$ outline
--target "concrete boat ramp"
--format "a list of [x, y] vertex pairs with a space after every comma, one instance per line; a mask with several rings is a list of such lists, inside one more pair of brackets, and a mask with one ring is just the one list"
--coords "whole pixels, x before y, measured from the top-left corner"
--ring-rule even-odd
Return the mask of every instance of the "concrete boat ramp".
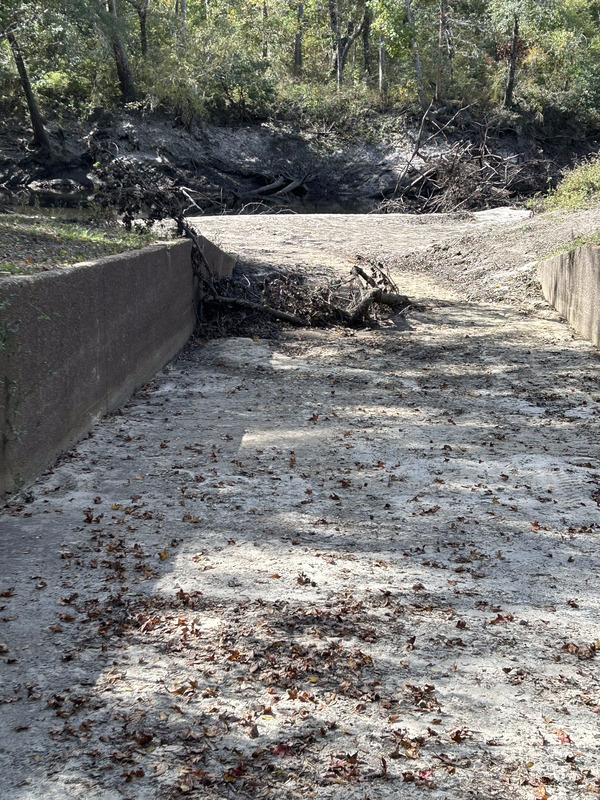
[[[195, 342], [33, 485], [8, 502], [0, 518], [0, 799], [5, 800], [155, 800], [159, 798], [317, 798], [327, 800], [588, 798], [600, 793], [600, 507], [598, 351], [579, 338], [548, 308], [473, 301], [429, 272], [408, 270], [394, 279], [427, 310], [410, 314], [408, 326], [365, 330], [289, 331], [276, 340], [241, 338]], [[309, 229], [295, 217], [205, 221], [203, 233], [249, 260], [344, 269], [358, 248], [379, 246], [365, 223], [319, 218]], [[409, 252], [453, 236], [444, 220], [423, 224], [412, 220], [395, 228], [393, 248]], [[259, 245], [249, 240], [251, 226], [263, 226]], [[520, 226], [524, 220], [493, 220], [484, 224]], [[379, 239], [392, 222], [375, 220]], [[460, 225], [484, 226], [476, 217]]]

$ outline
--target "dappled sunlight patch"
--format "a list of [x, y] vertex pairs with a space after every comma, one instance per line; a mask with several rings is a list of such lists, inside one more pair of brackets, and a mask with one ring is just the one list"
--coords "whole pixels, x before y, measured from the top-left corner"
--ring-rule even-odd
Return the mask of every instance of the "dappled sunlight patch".
[[[561, 325], [466, 305], [431, 309], [412, 331], [384, 338], [368, 330], [347, 338], [328, 332], [308, 345], [299, 332], [279, 341], [215, 341], [190, 350], [41, 480], [28, 498], [9, 503], [2, 521], [19, 546], [5, 550], [23, 574], [1, 588], [7, 652], [41, 683], [36, 658], [44, 659], [43, 683], [28, 697], [12, 676], [1, 707], [11, 721], [5, 747], [32, 753], [29, 737], [36, 724], [63, 780], [85, 775], [99, 791], [144, 800], [186, 797], [311, 797], [349, 800], [500, 795], [518, 800], [591, 794], [599, 767], [595, 737], [600, 703], [597, 639], [600, 517], [597, 448], [599, 414], [579, 412], [597, 405], [595, 354], [563, 339]], [[20, 555], [24, 535], [45, 537], [55, 572]], [[22, 626], [29, 626], [30, 650], [18, 649]], [[272, 368], [278, 352], [299, 368]], [[28, 731], [14, 709], [30, 709]], [[327, 349], [323, 372], [316, 370], [321, 345]], [[485, 333], [470, 334], [484, 320]], [[30, 628], [39, 616], [43, 631]], [[349, 365], [362, 373], [338, 372]]]

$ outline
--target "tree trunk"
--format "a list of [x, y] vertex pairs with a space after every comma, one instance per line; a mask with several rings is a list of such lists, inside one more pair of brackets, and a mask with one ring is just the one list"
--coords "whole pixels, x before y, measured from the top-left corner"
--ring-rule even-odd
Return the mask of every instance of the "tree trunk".
[[335, 77], [337, 83], [338, 77], [338, 72], [339, 56], [341, 33], [339, 22], [339, 0], [328, 0], [328, 8], [329, 12], [330, 28], [332, 36], [333, 46], [333, 66], [332, 73]]
[[33, 92], [25, 64], [16, 38], [13, 32], [7, 32], [6, 36], [12, 51], [13, 57], [19, 74], [20, 82], [26, 98], [33, 130], [33, 142], [35, 146], [45, 153], [49, 153], [51, 149], [49, 138], [43, 123], [42, 117]]
[[436, 75], [435, 100], [440, 102], [442, 95], [442, 80], [444, 55], [443, 57], [445, 43], [447, 38], [447, 17], [446, 0], [440, 0], [439, 7], [438, 49]]
[[365, 22], [362, 33], [363, 56], [364, 70], [365, 75], [370, 78], [372, 74], [371, 38], [372, 11], [367, 2], [365, 9]]
[[342, 84], [343, 69], [342, 60], [342, 49], [341, 26], [341, 0], [336, 0], [336, 28], [335, 32], [336, 36], [336, 77], [338, 89], [340, 89]]
[[353, 30], [351, 21], [348, 22], [348, 31], [346, 36], [342, 37], [341, 32], [342, 25], [341, 12], [341, 0], [329, 0], [328, 6], [329, 8], [330, 24], [334, 43], [334, 63], [333, 74], [335, 75], [338, 89], [342, 86], [344, 69], [350, 50], [364, 29], [368, 6], [365, 3], [365, 7], [362, 18], [357, 28]]
[[294, 54], [294, 71], [297, 75], [301, 72], [303, 63], [302, 42], [303, 34], [303, 16], [304, 10], [303, 3], [298, 3], [297, 8], [297, 19], [298, 25], [295, 39]]
[[415, 69], [417, 80], [417, 84], [420, 106], [425, 110], [426, 106], [422, 68], [419, 48], [414, 27], [414, 21], [410, 4], [410, 0], [405, 0], [405, 5], [408, 23], [410, 27], [411, 46], [413, 50], [415, 63]]
[[503, 106], [509, 109], [513, 104], [513, 97], [515, 81], [516, 66], [519, 34], [519, 17], [515, 14], [514, 20], [508, 71], [507, 82]]
[[113, 23], [109, 33], [114, 54], [118, 78], [123, 101], [129, 102], [135, 99], [135, 89], [132, 75], [125, 46], [117, 27], [118, 23], [118, 19], [115, 0], [107, 0], [107, 10], [113, 19]]
[[367, 12], [366, 5], [362, 18], [357, 28], [353, 32], [350, 22], [348, 26], [348, 36], [344, 37], [340, 40], [340, 46], [338, 49], [338, 89], [342, 84], [344, 71], [348, 56], [352, 47], [364, 29]]
[[138, 16], [140, 40], [140, 44], [142, 56], [146, 57], [148, 40], [147, 35], [147, 19], [149, 4], [149, 0], [128, 0], [129, 4], [134, 8]]
[[175, 7], [176, 24], [178, 44], [180, 50], [184, 48], [185, 44], [187, 15], [187, 0], [176, 0]]
[[135, 7], [138, 14], [140, 30], [140, 43], [142, 56], [146, 57], [147, 51], [147, 17], [149, 0], [143, 0]]
[[448, 15], [446, 18], [446, 29], [445, 33], [448, 63], [448, 78], [450, 90], [453, 91], [455, 86], [454, 77], [454, 49], [453, 44], [452, 29], [449, 23]]
[[387, 92], [387, 84], [385, 76], [385, 37], [382, 32], [379, 37], [379, 92], [383, 97]]
[[263, 0], [263, 42], [262, 51], [263, 59], [267, 59], [269, 54], [268, 29], [268, 19], [269, 15], [267, 3], [267, 0]]

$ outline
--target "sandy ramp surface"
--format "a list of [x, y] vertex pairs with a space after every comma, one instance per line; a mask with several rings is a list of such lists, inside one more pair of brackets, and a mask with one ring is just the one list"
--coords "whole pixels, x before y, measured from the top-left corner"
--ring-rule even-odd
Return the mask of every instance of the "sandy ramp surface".
[[[427, 307], [402, 325], [363, 331], [293, 331], [274, 341], [240, 338], [195, 344], [154, 380], [0, 515], [2, 547], [0, 585], [0, 792], [2, 800], [209, 798], [320, 798], [330, 800], [590, 798], [600, 793], [600, 414], [598, 350], [575, 337], [550, 309], [528, 314], [512, 306], [469, 302], [430, 273], [409, 272], [395, 279]], [[331, 259], [339, 254], [335, 231], [320, 220], [323, 248], [331, 240]], [[292, 258], [302, 261], [301, 245], [294, 241]]]
[[475, 213], [415, 215], [403, 214], [378, 215], [350, 214], [229, 216], [193, 218], [193, 222], [204, 235], [241, 259], [265, 265], [278, 265], [333, 269], [346, 269], [357, 253], [370, 256], [415, 254], [431, 249], [432, 245], [455, 241], [464, 235], [475, 236], [483, 232], [490, 233], [499, 228], [515, 227], [531, 217], [530, 211], [522, 209], [500, 208]]

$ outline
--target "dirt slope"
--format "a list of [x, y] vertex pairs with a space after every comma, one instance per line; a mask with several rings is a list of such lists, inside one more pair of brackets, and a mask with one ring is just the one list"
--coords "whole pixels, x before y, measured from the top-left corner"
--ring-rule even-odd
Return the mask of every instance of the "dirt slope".
[[[220, 127], [206, 123], [184, 128], [168, 116], [120, 110], [97, 112], [86, 118], [66, 115], [61, 122], [49, 124], [53, 158], [36, 157], [26, 142], [27, 123], [13, 119], [0, 119], [0, 204], [31, 201], [35, 205], [98, 206], [93, 197], [102, 179], [94, 164], [112, 162], [127, 165], [146, 174], [147, 181], [169, 182], [179, 196], [179, 187], [192, 188], [197, 203], [208, 214], [225, 210], [264, 207], [265, 197], [272, 206], [310, 210], [369, 210], [384, 200], [393, 198], [400, 209], [486, 208], [547, 190], [548, 180], [555, 181], [565, 167], [599, 148], [594, 138], [573, 141], [568, 138], [549, 140], [503, 131], [486, 130], [469, 115], [433, 111], [417, 145], [420, 120], [400, 117], [397, 110], [375, 116], [360, 136], [355, 130], [353, 137], [328, 125], [305, 129], [280, 121], [236, 127]], [[423, 205], [443, 194], [442, 185], [450, 190], [442, 205]], [[423, 184], [418, 178], [421, 169], [430, 176]]]
[[537, 280], [536, 265], [538, 260], [573, 241], [588, 237], [600, 228], [600, 209], [592, 208], [575, 212], [558, 211], [535, 215], [520, 207], [491, 209], [480, 212], [418, 215], [410, 214], [363, 214], [275, 215], [222, 217], [198, 217], [194, 221], [198, 229], [245, 262], [268, 268], [277, 265], [306, 272], [316, 278], [329, 276], [332, 270], [346, 272], [359, 258], [380, 260], [403, 276], [415, 272], [435, 275], [438, 282], [470, 299], [497, 300], [527, 309], [546, 308]]
[[472, 237], [478, 247], [517, 240], [525, 220], [484, 225], [483, 219], [407, 221], [311, 218], [253, 219], [261, 238], [251, 242], [251, 222], [212, 221], [223, 244], [236, 235], [247, 260], [301, 263], [308, 269], [346, 268], [362, 243], [412, 262], [395, 280], [428, 309], [376, 331], [291, 331], [276, 342], [246, 338], [212, 341], [192, 347], [30, 489], [26, 502], [10, 504], [1, 517], [0, 796], [3, 800], [199, 798], [456, 799], [588, 798], [600, 793], [599, 715], [600, 497], [598, 351], [571, 332], [552, 310], [468, 298], [488, 286], [481, 276], [469, 286], [424, 266], [418, 255]]

